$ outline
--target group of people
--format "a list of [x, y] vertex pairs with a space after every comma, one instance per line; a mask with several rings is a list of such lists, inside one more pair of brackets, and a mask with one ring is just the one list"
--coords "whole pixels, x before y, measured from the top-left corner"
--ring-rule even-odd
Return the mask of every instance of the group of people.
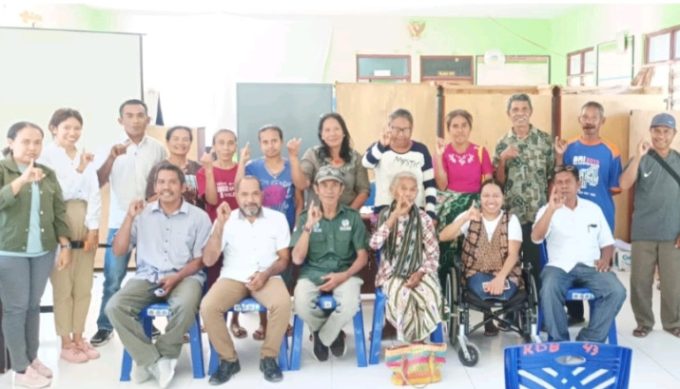
[[[552, 137], [531, 125], [532, 105], [528, 96], [520, 93], [509, 98], [506, 112], [513, 126], [492, 153], [470, 141], [473, 119], [466, 110], [454, 110], [446, 116], [446, 140], [438, 139], [433, 158], [425, 145], [412, 139], [414, 120], [410, 112], [401, 108], [391, 113], [379, 139], [362, 154], [353, 149], [349, 130], [342, 116], [332, 112], [321, 117], [318, 127], [319, 144], [300, 155], [300, 139], [287, 140], [288, 159], [283, 157], [284, 135], [281, 127], [266, 125], [257, 131], [262, 158], [251, 160], [249, 144], [238, 151], [237, 134], [225, 128], [214, 133], [211, 150], [195, 162], [187, 158], [193, 141], [191, 129], [180, 125], [167, 130], [165, 146], [145, 133], [150, 119], [144, 102], [130, 99], [120, 106], [118, 119], [126, 136], [97, 156], [75, 147], [82, 133], [83, 117], [73, 109], [57, 109], [48, 125], [54, 141], [43, 148], [44, 134], [40, 126], [25, 121], [14, 124], [7, 133], [8, 147], [0, 167], [0, 299], [3, 311], [2, 329], [9, 349], [16, 385], [34, 388], [49, 386], [53, 372], [36, 357], [39, 344], [39, 303], [49, 277], [53, 285], [55, 326], [61, 341], [61, 359], [79, 364], [100, 357], [96, 348], [107, 343], [115, 330], [134, 361], [132, 378], [137, 383], [155, 379], [164, 388], [171, 382], [185, 334], [198, 314], [221, 362], [209, 382], [216, 385], [226, 382], [241, 369], [232, 338], [247, 336], [235, 313], [227, 327], [225, 312], [250, 295], [267, 308], [253, 337], [263, 341], [259, 366], [266, 380], [276, 382], [284, 378], [277, 362], [279, 347], [289, 328], [292, 309], [312, 328], [313, 354], [320, 362], [346, 353], [344, 328], [360, 307], [361, 270], [369, 260], [368, 248], [381, 251], [375, 283], [387, 295], [386, 316], [402, 342], [423, 343], [441, 322], [444, 302], [441, 286], [453, 260], [460, 256], [464, 271], [463, 283], [481, 299], [509, 300], [522, 287], [521, 263], [531, 263], [545, 317], [545, 329], [555, 341], [569, 340], [568, 324], [583, 321], [583, 304], [565, 303], [565, 291], [574, 284], [588, 287], [595, 294], [597, 309], [577, 339], [602, 342], [627, 293], [611, 269], [613, 251], [614, 207], [612, 196], [635, 185], [631, 301], [637, 325], [633, 335], [645, 337], [654, 326], [651, 300], [654, 271], [658, 267], [661, 278], [661, 318], [664, 329], [680, 338], [680, 178], [680, 154], [669, 146], [677, 131], [674, 118], [668, 114], [655, 115], [650, 127], [651, 143], [642, 142], [624, 170], [618, 149], [599, 135], [606, 116], [598, 102], [585, 103], [578, 118], [583, 136], [568, 142]], [[108, 183], [110, 194], [103, 294], [95, 335], [88, 341], [83, 337], [91, 293], [94, 260], [102, 212], [100, 188]], [[172, 314], [163, 333], [155, 329], [155, 343], [147, 337], [137, 317], [149, 304], [166, 301]], [[371, 193], [367, 169], [375, 171], [375, 193], [373, 227], [358, 212]], [[320, 294], [332, 294], [338, 306], [330, 314], [316, 304]], [[133, 248], [136, 253], [136, 271], [121, 289]], [[485, 335], [499, 333], [492, 320], [486, 320]], [[547, 264], [540, 266], [540, 243], [547, 247]]]

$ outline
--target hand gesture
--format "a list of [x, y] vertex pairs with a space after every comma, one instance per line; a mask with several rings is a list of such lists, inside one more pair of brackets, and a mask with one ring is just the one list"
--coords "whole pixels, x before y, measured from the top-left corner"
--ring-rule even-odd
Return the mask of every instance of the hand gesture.
[[128, 211], [128, 216], [129, 216], [133, 219], [143, 211], [144, 207], [144, 201], [142, 200], [134, 200], [130, 203]]
[[384, 147], [389, 147], [392, 133], [391, 134], [391, 130], [388, 125], [383, 131], [382, 130], [380, 141], [379, 139], [380, 144]]
[[481, 214], [479, 210], [474, 203], [473, 203], [466, 213], [466, 217], [468, 221], [472, 221], [479, 222], [481, 219]]
[[394, 214], [398, 217], [406, 216], [409, 214], [410, 210], [413, 205], [413, 203], [402, 198], [401, 198], [397, 200], [397, 202], [396, 206], [394, 210]]
[[98, 247], [98, 230], [89, 230], [86, 237], [84, 244], [83, 250], [87, 252], [88, 251], [92, 251], [97, 249]]
[[240, 163], [244, 164], [250, 160], [251, 156], [249, 144], [249, 142], [246, 143], [246, 144], [241, 150], [239, 162]]
[[500, 154], [500, 158], [506, 161], [512, 159], [513, 159], [519, 156], [519, 149], [514, 145], [510, 145]]
[[435, 150], [436, 155], [439, 156], [443, 155], [445, 149], [447, 145], [445, 140], [441, 138], [437, 138], [437, 140]]
[[550, 197], [548, 206], [553, 210], [554, 210], [558, 209], [564, 205], [565, 201], [565, 200], [564, 196], [560, 193], [559, 192], [556, 186], [553, 186]]
[[561, 156], [565, 154], [568, 145], [568, 141], [562, 140], [558, 137], [555, 137], [554, 149], [556, 154]]
[[115, 159], [116, 158], [121, 155], [126, 153], [127, 147], [131, 144], [131, 140], [127, 140], [122, 144], [117, 144], [112, 147], [110, 152], [110, 156]]
[[347, 280], [343, 273], [330, 273], [320, 278], [326, 282], [319, 286], [319, 290], [323, 292], [330, 292]]
[[245, 284], [246, 288], [253, 292], [260, 290], [265, 285], [269, 278], [265, 272], [261, 272], [257, 271], [249, 279], [247, 283]]
[[67, 268], [71, 262], [71, 249], [61, 249], [58, 256], [56, 263], [56, 267], [59, 271], [63, 270]]
[[651, 146], [649, 142], [645, 140], [641, 140], [638, 145], [637, 152], [638, 150], [638, 155], [640, 158], [646, 154], [649, 150]]
[[417, 271], [410, 275], [407, 281], [404, 285], [404, 287], [411, 289], [417, 287], [420, 283], [424, 275], [424, 273], [420, 271]]
[[299, 152], [301, 144], [301, 138], [291, 138], [286, 144], [286, 145], [288, 152], [289, 157], [298, 157]]
[[218, 207], [216, 211], [216, 221], [223, 225], [226, 223], [230, 216], [231, 212], [231, 208], [230, 208], [228, 203], [224, 202], [218, 206]]
[[94, 154], [92, 153], [87, 153], [84, 149], [80, 156], [79, 166], [77, 170], [80, 173], [84, 172], [87, 167], [94, 159]]
[[201, 156], [200, 161], [201, 165], [206, 169], [212, 168], [213, 164], [213, 148], [211, 148], [209, 152], [205, 153]]
[[42, 169], [38, 167], [35, 167], [34, 160], [31, 160], [28, 166], [21, 175], [20, 178], [22, 183], [28, 183], [39, 182], [45, 175]]
[[309, 209], [307, 215], [306, 227], [311, 229], [312, 227], [318, 223], [321, 219], [323, 214], [319, 206], [318, 206], [313, 202], [311, 203], [310, 204]]
[[164, 290], [163, 296], [168, 296], [171, 291], [180, 283], [182, 279], [179, 274], [175, 273], [167, 276], [163, 278], [158, 281], [159, 286]]

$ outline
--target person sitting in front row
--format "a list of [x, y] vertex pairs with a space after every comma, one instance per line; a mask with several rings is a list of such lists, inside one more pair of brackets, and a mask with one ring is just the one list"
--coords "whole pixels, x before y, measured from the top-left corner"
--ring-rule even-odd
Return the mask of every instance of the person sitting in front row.
[[254, 176], [245, 176], [237, 182], [235, 189], [239, 210], [231, 212], [228, 203], [221, 203], [217, 209], [217, 217], [204, 251], [204, 262], [207, 267], [215, 264], [223, 251], [224, 259], [219, 277], [204, 298], [200, 309], [206, 331], [213, 346], [221, 358], [218, 369], [210, 378], [210, 385], [223, 384], [240, 371], [240, 364], [231, 338], [226, 328], [224, 313], [249, 295], [266, 307], [269, 315], [267, 329], [260, 354], [260, 369], [267, 381], [276, 382], [283, 380], [283, 376], [277, 360], [281, 343], [286, 332], [291, 314], [290, 294], [279, 274], [288, 267], [290, 234], [285, 214], [262, 206], [263, 196], [259, 181]]
[[[513, 297], [517, 290], [524, 287], [520, 269], [519, 252], [522, 240], [521, 226], [517, 217], [504, 211], [502, 207], [504, 199], [500, 184], [494, 180], [487, 180], [482, 184], [480, 193], [481, 211], [474, 204], [441, 231], [439, 236], [441, 241], [455, 240], [461, 233], [465, 236], [462, 253], [464, 279], [468, 289], [482, 300], [496, 299], [506, 301]], [[491, 313], [487, 312], [485, 316], [485, 336], [494, 336], [498, 334], [498, 329], [490, 319]]]
[[[107, 315], [135, 363], [132, 375], [134, 381], [139, 384], [155, 376], [161, 388], [167, 387], [174, 375], [175, 366], [182, 347], [184, 335], [195, 321], [205, 279], [202, 260], [203, 243], [207, 240], [211, 226], [208, 216], [203, 210], [183, 200], [183, 194], [186, 189], [185, 176], [179, 167], [168, 163], [158, 166], [155, 179], [155, 190], [159, 199], [145, 206], [142, 200], [133, 201], [121, 226], [114, 239], [112, 248], [114, 255], [121, 255], [137, 246], [136, 256], [137, 268], [135, 276], [110, 299], [105, 309]], [[165, 333], [153, 344], [146, 335], [139, 317], [140, 312], [148, 306], [163, 301], [168, 301], [171, 313]]]
[[439, 252], [434, 223], [427, 213], [416, 206], [415, 201], [418, 191], [418, 178], [410, 172], [401, 172], [394, 177], [391, 184], [391, 191], [394, 199], [389, 207], [383, 208], [379, 215], [378, 228], [371, 238], [370, 247], [376, 250], [382, 249], [382, 259], [376, 279], [376, 287], [383, 287], [387, 298], [386, 311], [386, 319], [397, 329], [397, 336], [400, 341], [412, 343], [425, 341], [441, 322], [442, 302], [441, 289], [437, 275]]
[[532, 241], [538, 245], [547, 239], [548, 262], [541, 272], [542, 283], [539, 295], [547, 331], [554, 341], [569, 341], [569, 334], [567, 324], [567, 316], [564, 309], [565, 295], [568, 289], [577, 286], [588, 288], [595, 295], [593, 314], [587, 326], [580, 331], [577, 337], [577, 341], [605, 342], [609, 329], [626, 298], [626, 290], [611, 269], [614, 240], [605, 216], [597, 204], [577, 196], [580, 185], [578, 169], [570, 164], [555, 169], [554, 184], [548, 204], [539, 209], [531, 235]]
[[[334, 356], [339, 357], [345, 354], [345, 335], [341, 328], [353, 318], [359, 308], [362, 279], [356, 275], [366, 264], [368, 258], [365, 227], [358, 212], [350, 207], [338, 203], [344, 188], [343, 174], [339, 169], [326, 165], [320, 168], [316, 174], [314, 188], [321, 205], [311, 204], [308, 210], [301, 214], [291, 242], [293, 263], [301, 266], [299, 278], [294, 291], [295, 311], [313, 330], [314, 354], [319, 361], [326, 361], [330, 350]], [[317, 301], [321, 293], [332, 294], [337, 304], [336, 308], [329, 316], [317, 306]]]

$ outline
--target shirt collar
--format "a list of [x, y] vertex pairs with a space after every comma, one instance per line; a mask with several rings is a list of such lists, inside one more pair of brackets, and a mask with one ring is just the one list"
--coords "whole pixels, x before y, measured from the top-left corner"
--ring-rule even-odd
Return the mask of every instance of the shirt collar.
[[[535, 132], [535, 128], [532, 123], [530, 126], [529, 130], [527, 134], [527, 138], [528, 138]], [[517, 138], [517, 136], [515, 132], [513, 127], [511, 127], [509, 131], [509, 135], [512, 137]]]
[[[187, 214], [189, 209], [188, 204], [183, 198], [179, 209], [169, 216], [174, 216], [174, 215], [182, 213], [183, 214]], [[151, 204], [151, 208], [152, 212], [163, 212], [163, 211], [160, 207], [160, 200], [157, 200], [152, 203]]]

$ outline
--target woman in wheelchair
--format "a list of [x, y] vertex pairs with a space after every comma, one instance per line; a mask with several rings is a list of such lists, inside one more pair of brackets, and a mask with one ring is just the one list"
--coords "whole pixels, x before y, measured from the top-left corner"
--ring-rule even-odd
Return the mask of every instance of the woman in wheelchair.
[[414, 204], [418, 191], [417, 177], [409, 172], [401, 172], [394, 177], [390, 187], [394, 200], [390, 206], [383, 209], [379, 215], [378, 228], [370, 240], [370, 245], [374, 250], [382, 249], [382, 261], [376, 277], [376, 287], [382, 287], [387, 298], [386, 311], [386, 318], [396, 328], [398, 339], [403, 342], [416, 343], [424, 342], [437, 327], [441, 320], [442, 298], [437, 274], [439, 251], [434, 224], [431, 218]]
[[[513, 297], [518, 289], [524, 287], [519, 258], [519, 252], [522, 240], [522, 233], [519, 221], [515, 215], [509, 215], [502, 208], [504, 198], [500, 184], [493, 180], [487, 180], [482, 184], [480, 194], [481, 210], [474, 204], [440, 232], [439, 237], [440, 241], [449, 241], [455, 239], [462, 233], [465, 237], [462, 256], [463, 283], [481, 300], [497, 300], [506, 301]], [[498, 334], [498, 329], [490, 319], [485, 324], [485, 336], [494, 336]], [[485, 312], [485, 321], [491, 317], [491, 312]]]

